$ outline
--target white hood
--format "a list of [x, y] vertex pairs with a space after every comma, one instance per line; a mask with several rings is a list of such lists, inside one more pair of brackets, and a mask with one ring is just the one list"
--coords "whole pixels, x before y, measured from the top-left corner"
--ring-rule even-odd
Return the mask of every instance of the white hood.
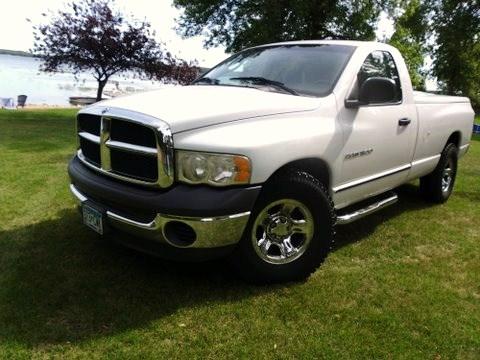
[[135, 94], [101, 102], [94, 105], [106, 106], [139, 112], [163, 120], [169, 124], [173, 133], [238, 120], [275, 114], [313, 110], [319, 106], [319, 99], [265, 91], [250, 88], [226, 86], [212, 86], [197, 85], [193, 86], [170, 87], [154, 91]]

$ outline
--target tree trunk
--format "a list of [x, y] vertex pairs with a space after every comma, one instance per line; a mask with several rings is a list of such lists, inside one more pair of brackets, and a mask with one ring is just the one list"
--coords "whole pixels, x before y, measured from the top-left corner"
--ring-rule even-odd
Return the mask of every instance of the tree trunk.
[[98, 80], [98, 85], [96, 101], [101, 101], [103, 92], [103, 90], [108, 80], [109, 79], [104, 79], [106, 80]]

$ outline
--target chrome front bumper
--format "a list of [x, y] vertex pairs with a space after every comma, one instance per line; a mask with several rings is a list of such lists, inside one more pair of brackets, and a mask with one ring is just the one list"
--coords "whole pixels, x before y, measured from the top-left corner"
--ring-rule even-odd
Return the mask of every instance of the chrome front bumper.
[[[147, 223], [139, 222], [116, 213], [112, 210], [107, 209], [105, 213], [108, 225], [121, 231], [126, 232], [135, 236], [170, 245], [179, 248], [197, 248], [201, 249], [225, 247], [239, 242], [249, 219], [250, 212], [246, 212], [218, 217], [186, 217], [162, 214], [157, 214], [153, 220]], [[189, 245], [181, 245], [168, 237], [165, 231], [166, 225], [170, 223], [181, 223], [191, 228], [195, 233], [195, 240]], [[77, 202], [80, 206], [89, 200], [87, 196], [83, 194], [71, 183], [70, 189]]]

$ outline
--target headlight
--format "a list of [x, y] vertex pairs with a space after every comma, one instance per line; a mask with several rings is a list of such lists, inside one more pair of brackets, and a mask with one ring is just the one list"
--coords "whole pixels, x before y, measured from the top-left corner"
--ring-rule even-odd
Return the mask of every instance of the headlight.
[[249, 184], [251, 173], [251, 167], [249, 159], [245, 156], [222, 154], [205, 153], [189, 151], [176, 151], [176, 165], [177, 177], [180, 181], [192, 184], [207, 184], [215, 186], [223, 186], [245, 184]]

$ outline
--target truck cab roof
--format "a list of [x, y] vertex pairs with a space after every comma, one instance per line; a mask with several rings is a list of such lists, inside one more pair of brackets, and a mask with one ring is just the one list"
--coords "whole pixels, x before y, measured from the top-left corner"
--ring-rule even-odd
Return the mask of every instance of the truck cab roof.
[[390, 50], [395, 49], [394, 47], [384, 43], [373, 41], [363, 41], [341, 40], [301, 40], [297, 41], [293, 41], [272, 43], [258, 46], [253, 48], [274, 46], [291, 45], [336, 45], [351, 46], [361, 48], [359, 47], [370, 49], [381, 49]]

